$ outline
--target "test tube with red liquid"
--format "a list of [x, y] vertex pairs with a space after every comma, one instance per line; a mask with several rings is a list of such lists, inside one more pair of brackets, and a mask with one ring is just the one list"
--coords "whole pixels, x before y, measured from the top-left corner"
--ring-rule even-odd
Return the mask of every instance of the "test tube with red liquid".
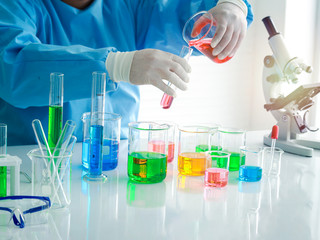
[[[168, 109], [170, 108], [173, 101], [174, 97], [169, 95], [165, 93], [164, 93], [161, 100], [160, 105], [161, 105], [163, 109]], [[181, 50], [179, 55], [181, 58], [185, 58], [188, 62], [190, 56], [191, 56], [193, 50], [192, 48], [187, 46], [183, 46]], [[167, 85], [170, 87], [173, 84], [170, 82], [169, 81]], [[175, 90], [177, 89], [175, 86], [171, 87]]]

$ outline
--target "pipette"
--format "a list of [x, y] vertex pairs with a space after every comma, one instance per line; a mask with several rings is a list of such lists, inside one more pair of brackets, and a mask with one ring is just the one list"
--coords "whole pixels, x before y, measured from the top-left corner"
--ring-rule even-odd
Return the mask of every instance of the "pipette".
[[102, 72], [93, 72], [92, 91], [91, 114], [91, 118], [89, 132], [90, 138], [89, 161], [89, 174], [85, 175], [85, 179], [96, 181], [104, 180], [107, 178], [102, 174], [103, 146], [103, 132], [105, 104], [106, 80], [106, 73]]
[[[7, 154], [7, 125], [2, 123], [0, 123], [0, 160], [1, 162], [1, 158], [5, 158]], [[1, 167], [0, 168], [0, 197], [5, 197], [7, 194], [7, 167], [5, 166]]]
[[272, 129], [271, 138], [272, 139], [271, 144], [271, 149], [270, 147], [271, 153], [271, 159], [270, 161], [271, 163], [269, 171], [269, 176], [270, 174], [271, 173], [274, 159], [274, 153], [276, 142], [277, 138], [278, 140], [279, 127], [276, 125], [274, 125]]
[[63, 107], [63, 84], [64, 74], [60, 73], [51, 73], [50, 76], [50, 83], [49, 106], [49, 110], [48, 133], [48, 142], [50, 149], [51, 153], [53, 153], [56, 145], [61, 134], [62, 129]]
[[[162, 98], [160, 104], [164, 110], [170, 108], [173, 101], [174, 97], [169, 95], [165, 93], [164, 93]], [[183, 46], [181, 50], [179, 55], [181, 58], [185, 58], [188, 61], [193, 51], [193, 49], [192, 48], [187, 46]], [[170, 82], [168, 82], [167, 86], [169, 87], [173, 84]], [[178, 88], [175, 86], [171, 87], [175, 90]]]

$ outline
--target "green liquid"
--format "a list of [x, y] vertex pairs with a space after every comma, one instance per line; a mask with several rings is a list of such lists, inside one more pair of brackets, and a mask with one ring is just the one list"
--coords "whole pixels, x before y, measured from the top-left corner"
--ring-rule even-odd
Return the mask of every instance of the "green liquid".
[[[203, 144], [201, 145], [197, 145], [196, 148], [196, 152], [204, 152], [208, 151], [209, 148], [208, 145]], [[218, 146], [211, 146], [211, 151], [220, 151], [222, 148]]]
[[[245, 156], [241, 156], [241, 158], [239, 153], [229, 153], [231, 154], [230, 156], [229, 171], [238, 171], [240, 167], [240, 166], [245, 164]], [[218, 159], [217, 163], [217, 167], [220, 168], [227, 168], [227, 161], [221, 160], [219, 161]]]
[[165, 179], [166, 175], [167, 167], [167, 156], [164, 154], [152, 152], [132, 152], [128, 157], [128, 175], [131, 180], [136, 182], [145, 183], [155, 183], [160, 182]]
[[63, 110], [62, 106], [49, 106], [49, 115], [48, 134], [48, 143], [52, 154], [60, 135], [62, 131], [62, 122], [63, 114], [62, 116]]
[[0, 167], [0, 197], [6, 197], [7, 195], [7, 167]]

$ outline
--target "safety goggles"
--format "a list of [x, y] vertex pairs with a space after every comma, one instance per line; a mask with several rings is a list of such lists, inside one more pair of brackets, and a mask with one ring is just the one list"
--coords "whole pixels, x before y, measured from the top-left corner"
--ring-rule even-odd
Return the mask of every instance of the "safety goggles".
[[13, 223], [15, 225], [21, 227], [19, 228], [24, 228], [26, 224], [31, 225], [41, 224], [47, 222], [47, 211], [42, 211], [51, 207], [51, 202], [49, 197], [35, 196], [9, 196], [7, 197], [0, 197], [0, 225], [8, 226]]

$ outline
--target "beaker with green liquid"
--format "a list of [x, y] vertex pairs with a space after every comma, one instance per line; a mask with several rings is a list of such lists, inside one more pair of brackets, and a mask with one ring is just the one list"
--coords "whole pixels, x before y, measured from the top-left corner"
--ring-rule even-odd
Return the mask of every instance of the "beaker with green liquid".
[[[240, 155], [240, 149], [246, 146], [246, 131], [241, 129], [229, 128], [221, 128], [218, 130], [219, 134], [219, 147], [222, 151], [230, 153], [229, 167], [229, 171], [239, 171], [240, 166], [245, 164], [245, 157]], [[226, 166], [217, 164], [218, 169], [219, 168], [226, 168]]]
[[[129, 128], [128, 151], [128, 175], [130, 179], [135, 182], [146, 183], [155, 183], [163, 181], [165, 179], [167, 170], [168, 144], [168, 131], [170, 126], [166, 124], [161, 124], [153, 122], [132, 122], [128, 124]], [[163, 143], [163, 146], [152, 149], [149, 148], [150, 142], [159, 142]]]

